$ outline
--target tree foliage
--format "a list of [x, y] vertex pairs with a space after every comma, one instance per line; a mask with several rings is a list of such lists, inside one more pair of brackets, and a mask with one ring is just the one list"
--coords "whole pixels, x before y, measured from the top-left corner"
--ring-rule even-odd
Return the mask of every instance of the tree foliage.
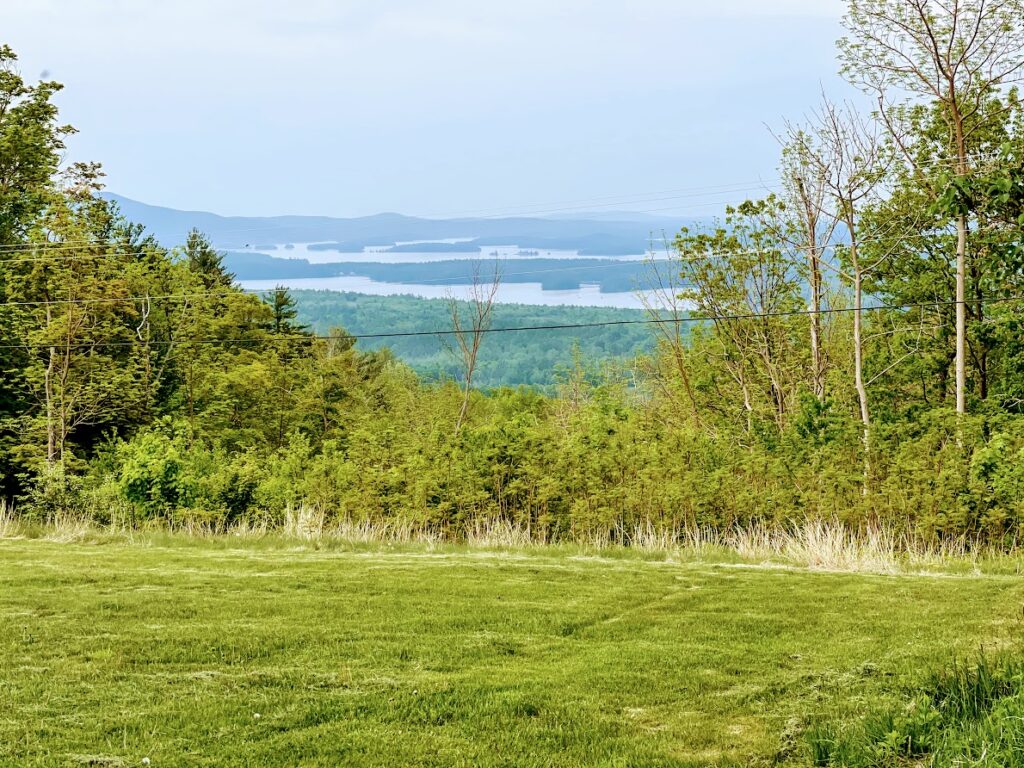
[[[851, 0], [843, 54], [848, 74], [884, 94], [894, 83], [914, 98], [882, 102], [873, 117], [826, 105], [809, 123], [788, 130], [781, 162], [786, 192], [732, 207], [714, 228], [679, 233], [647, 299], [654, 326], [645, 354], [602, 363], [602, 351], [637, 347], [636, 326], [579, 330], [587, 351], [500, 332], [496, 317], [529, 318], [524, 309], [493, 307], [491, 284], [480, 280], [476, 303], [417, 305], [414, 331], [449, 326], [461, 354], [440, 380], [423, 381], [390, 350], [363, 345], [337, 324], [323, 296], [277, 289], [262, 298], [239, 290], [210, 240], [194, 230], [180, 250], [162, 247], [97, 194], [102, 174], [96, 165], [58, 168], [64, 129], [50, 101], [57, 84], [27, 85], [15, 74], [10, 49], [0, 49], [0, 286], [2, 290], [0, 429], [2, 495], [39, 517], [72, 511], [105, 520], [281, 523], [288, 510], [306, 505], [330, 519], [409, 523], [452, 536], [493, 520], [520, 526], [540, 541], [585, 536], [629, 542], [644, 534], [760, 522], [782, 525], [803, 516], [836, 517], [858, 527], [885, 521], [921, 537], [969, 536], [1011, 541], [1024, 525], [1024, 247], [1024, 107], [1005, 83], [1015, 72], [1008, 45], [1024, 23], [1013, 2], [959, 3], [955, 25], [946, 6], [917, 0]], [[556, 387], [479, 389], [497, 365], [506, 373], [561, 357]], [[352, 310], [347, 316], [360, 332], [405, 330], [411, 311], [394, 323]], [[930, 29], [953, 45], [941, 51], [920, 35]]]

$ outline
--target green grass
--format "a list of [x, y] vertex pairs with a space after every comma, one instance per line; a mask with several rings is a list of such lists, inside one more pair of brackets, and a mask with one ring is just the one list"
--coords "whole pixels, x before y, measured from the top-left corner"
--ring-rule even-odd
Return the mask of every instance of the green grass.
[[844, 723], [823, 720], [808, 730], [807, 741], [816, 765], [855, 768], [926, 763], [934, 768], [950, 768], [967, 765], [983, 768], [1013, 768], [1024, 765], [1024, 665], [1010, 654], [1001, 654], [991, 657], [983, 654], [973, 663], [956, 662], [929, 676], [920, 684], [907, 692], [906, 700], [899, 705], [872, 711], [864, 718]]
[[70, 544], [26, 540], [0, 541], [0, 764], [14, 766], [139, 765], [145, 755], [153, 766], [639, 766], [765, 765], [811, 761], [806, 731], [824, 716], [840, 724], [900, 703], [903, 685], [957, 654], [964, 658], [981, 647], [1007, 647], [1020, 632], [1024, 581], [999, 575], [877, 576], [533, 552], [523, 554], [379, 548], [336, 552], [154, 539], [134, 543]]

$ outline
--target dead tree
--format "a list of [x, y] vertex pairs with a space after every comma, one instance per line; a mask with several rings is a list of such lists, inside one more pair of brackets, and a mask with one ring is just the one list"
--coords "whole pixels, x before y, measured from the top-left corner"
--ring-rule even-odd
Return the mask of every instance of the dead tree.
[[[889, 166], [884, 142], [879, 125], [866, 120], [849, 106], [841, 108], [824, 98], [822, 108], [812, 115], [807, 128], [787, 125], [787, 142], [812, 166], [825, 194], [818, 202], [818, 216], [829, 219], [846, 231], [849, 270], [836, 269], [839, 274], [851, 287], [853, 298], [854, 387], [857, 393], [862, 429], [864, 471], [863, 494], [867, 495], [871, 470], [871, 416], [864, 370], [864, 289], [864, 280], [887, 256], [867, 265], [862, 262], [860, 213], [864, 206], [877, 196]], [[874, 239], [878, 233], [869, 233], [866, 239]]]
[[455, 426], [456, 436], [461, 432], [469, 413], [473, 382], [483, 338], [490, 329], [494, 305], [501, 282], [501, 268], [498, 262], [494, 263], [493, 273], [484, 276], [481, 262], [474, 261], [468, 300], [468, 318], [463, 319], [462, 302], [450, 296], [449, 307], [452, 323], [452, 335], [455, 340], [463, 377], [462, 400]]
[[[651, 319], [655, 335], [668, 349], [673, 365], [685, 392], [688, 406], [697, 425], [701, 424], [700, 413], [686, 357], [686, 342], [683, 331], [684, 326], [688, 321], [690, 303], [681, 298], [686, 286], [681, 280], [682, 270], [677, 262], [679, 254], [669, 246], [668, 240], [663, 236], [665, 259], [661, 264], [655, 257], [653, 239], [647, 260], [644, 281], [637, 294]], [[674, 398], [671, 389], [666, 387], [669, 397]]]

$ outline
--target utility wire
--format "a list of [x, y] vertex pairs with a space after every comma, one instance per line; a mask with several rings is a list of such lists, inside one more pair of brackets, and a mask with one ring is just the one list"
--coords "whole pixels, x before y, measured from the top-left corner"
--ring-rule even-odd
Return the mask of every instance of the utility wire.
[[[168, 346], [204, 344], [222, 345], [243, 344], [307, 343], [313, 341], [336, 341], [340, 339], [372, 340], [425, 337], [450, 336], [460, 334], [457, 329], [440, 329], [428, 331], [370, 333], [364, 334], [318, 335], [314, 334], [244, 339], [188, 338], [162, 341], [88, 342], [65, 344], [42, 342], [30, 344], [0, 345], [1, 350], [29, 350], [56, 347], [64, 349], [94, 349], [104, 347], [116, 348], [146, 346]], [[690, 315], [686, 317], [607, 321], [599, 321], [588, 323], [525, 326], [498, 328], [483, 328], [476, 331], [482, 334], [494, 334], [566, 330], [645, 325], [687, 324], [797, 317], [815, 315], [836, 315], [858, 312], [856, 308], [843, 307], [818, 310], [799, 310], [728, 315]], [[957, 301], [933, 301], [895, 305], [875, 305], [861, 308], [861, 312], [896, 311], [955, 306]], [[1005, 297], [988, 297], [981, 300], [982, 305], [1000, 304], [1024, 301], [1024, 294]]]
[[[558, 206], [561, 211], [563, 206], [572, 206], [576, 209], [583, 210], [584, 206], [595, 207], [605, 207], [638, 203], [653, 202], [649, 197], [665, 195], [677, 195], [681, 198], [691, 196], [723, 194], [763, 189], [767, 186], [776, 186], [782, 179], [773, 178], [764, 180], [700, 187], [681, 188], [621, 195], [612, 195], [592, 198], [519, 205], [503, 208], [499, 207], [493, 208], [429, 214], [425, 218], [438, 219], [461, 218], [478, 215], [482, 218], [537, 215], [549, 212], [550, 207]], [[607, 201], [611, 201], [604, 205], [598, 205]]]
[[[602, 261], [596, 264], [506, 273], [506, 277], [600, 269], [607, 269], [631, 265], [647, 265], [654, 261], [682, 262], [687, 263], [746, 256], [754, 256], [770, 252], [769, 248], [735, 252], [691, 254], [685, 257], [665, 258], [620, 259], [596, 257], [576, 257], [580, 261], [587, 260]], [[952, 232], [906, 234], [895, 238], [883, 236], [858, 240], [860, 246], [876, 243], [887, 243], [898, 245], [903, 243], [930, 239], [940, 235], [953, 236]], [[130, 255], [135, 252], [115, 252], [100, 254], [80, 254], [55, 257], [57, 261], [72, 261]], [[433, 262], [401, 262], [392, 264], [387, 262], [323, 262], [323, 267], [335, 264], [369, 264], [391, 266], [425, 264]], [[409, 284], [416, 285], [439, 283], [450, 283], [454, 278], [449, 276], [437, 278], [424, 278]], [[833, 242], [817, 245], [819, 251], [833, 250], [848, 247], [849, 243]], [[267, 278], [268, 281], [295, 279], [326, 279], [358, 275], [338, 275], [317, 275], [306, 278]], [[42, 261], [49, 261], [44, 257], [0, 260], [0, 264]], [[788, 245], [792, 250], [805, 250], [805, 246]], [[444, 261], [466, 261], [469, 266], [473, 259], [449, 259]], [[16, 304], [11, 302], [0, 302], [0, 306]], [[142, 300], [148, 297], [129, 297], [133, 300]], [[667, 238], [661, 238], [664, 245], [669, 246]], [[310, 263], [310, 267], [322, 264]], [[530, 259], [515, 259], [525, 261]]]
[[[611, 196], [563, 202], [530, 204], [506, 209], [509, 218], [515, 218], [515, 210], [535, 209], [519, 215], [532, 215], [537, 216], [574, 210], [584, 210], [588, 207], [606, 207], [636, 203], [647, 203], [707, 195], [724, 194], [756, 190], [775, 191], [774, 187], [786, 181], [780, 177], [757, 182], [740, 182], [715, 186], [686, 188], [638, 193], [619, 197]], [[220, 230], [219, 234], [229, 234], [259, 232], [278, 232], [291, 224], [272, 227]], [[0, 245], [0, 253], [16, 250], [43, 247], [47, 244], [21, 243]], [[957, 161], [947, 160], [918, 166], [922, 170], [956, 167]], [[58, 247], [68, 245], [103, 247], [108, 245], [91, 240], [61, 241]], [[995, 151], [977, 154], [970, 159], [976, 161], [1001, 157], [1001, 152]], [[490, 216], [478, 217], [484, 220], [507, 217], [500, 209], [479, 209], [483, 211], [500, 211]], [[460, 218], [466, 215], [457, 213], [422, 217], [431, 219]], [[974, 168], [965, 175], [969, 176], [983, 173], [991, 169]], [[538, 208], [542, 206], [553, 206], [571, 205], [576, 203], [581, 205], [570, 208]], [[669, 210], [673, 208], [663, 208], [646, 211], [631, 211], [631, 213], [648, 213]], [[596, 204], [604, 200], [619, 200], [604, 206]], [[721, 205], [724, 201], [709, 201], [706, 205]], [[675, 196], [649, 199], [654, 196], [667, 194]], [[299, 218], [328, 218], [312, 216]], [[674, 193], [694, 193], [676, 195]], [[241, 217], [223, 217], [228, 218], [245, 218]]]
[[[777, 191], [772, 187], [758, 183], [743, 185], [724, 185], [720, 187], [702, 188], [691, 188], [692, 194], [685, 194], [650, 198], [654, 195], [664, 195], [674, 191], [643, 193], [644, 199], [628, 200], [601, 205], [596, 203], [586, 208], [603, 208], [617, 205], [644, 204], [712, 195], [723, 195], [762, 190], [767, 191]], [[218, 234], [230, 234], [260, 232], [276, 232], [282, 229], [287, 229], [295, 225], [283, 225], [276, 227], [222, 230], [218, 230]], [[541, 215], [551, 213], [559, 213], [574, 210], [587, 210], [583, 206], [574, 208], [549, 208], [528, 212], [520, 215]], [[29, 249], [47, 244], [21, 243], [0, 246], [0, 253], [20, 248]], [[62, 241], [58, 245], [80, 245], [102, 247], [103, 243], [92, 240]], [[444, 216], [418, 217], [430, 220], [440, 220], [462, 218], [459, 214], [449, 214]], [[729, 201], [711, 200], [701, 205], [708, 206], [727, 205]], [[494, 218], [507, 218], [497, 214], [492, 216], [481, 216], [478, 220], [488, 220]], [[534, 208], [532, 204], [525, 204], [522, 208]], [[650, 211], [629, 211], [629, 213], [642, 213]], [[563, 205], [558, 203], [537, 205]], [[598, 201], [611, 198], [594, 198]], [[734, 187], [729, 189], [723, 186]]]

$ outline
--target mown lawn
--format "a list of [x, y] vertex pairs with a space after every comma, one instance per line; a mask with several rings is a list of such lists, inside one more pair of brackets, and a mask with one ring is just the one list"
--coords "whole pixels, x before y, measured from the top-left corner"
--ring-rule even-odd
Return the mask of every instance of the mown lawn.
[[801, 728], [822, 711], [856, 717], [921, 670], [987, 647], [1005, 646], [1020, 634], [1024, 581], [1012, 576], [873, 576], [707, 564], [574, 557], [556, 553], [523, 555], [389, 550], [338, 552], [188, 542], [72, 544], [20, 540], [0, 542], [0, 764], [7, 766], [141, 765], [146, 756], [154, 766], [685, 766], [801, 763]]

